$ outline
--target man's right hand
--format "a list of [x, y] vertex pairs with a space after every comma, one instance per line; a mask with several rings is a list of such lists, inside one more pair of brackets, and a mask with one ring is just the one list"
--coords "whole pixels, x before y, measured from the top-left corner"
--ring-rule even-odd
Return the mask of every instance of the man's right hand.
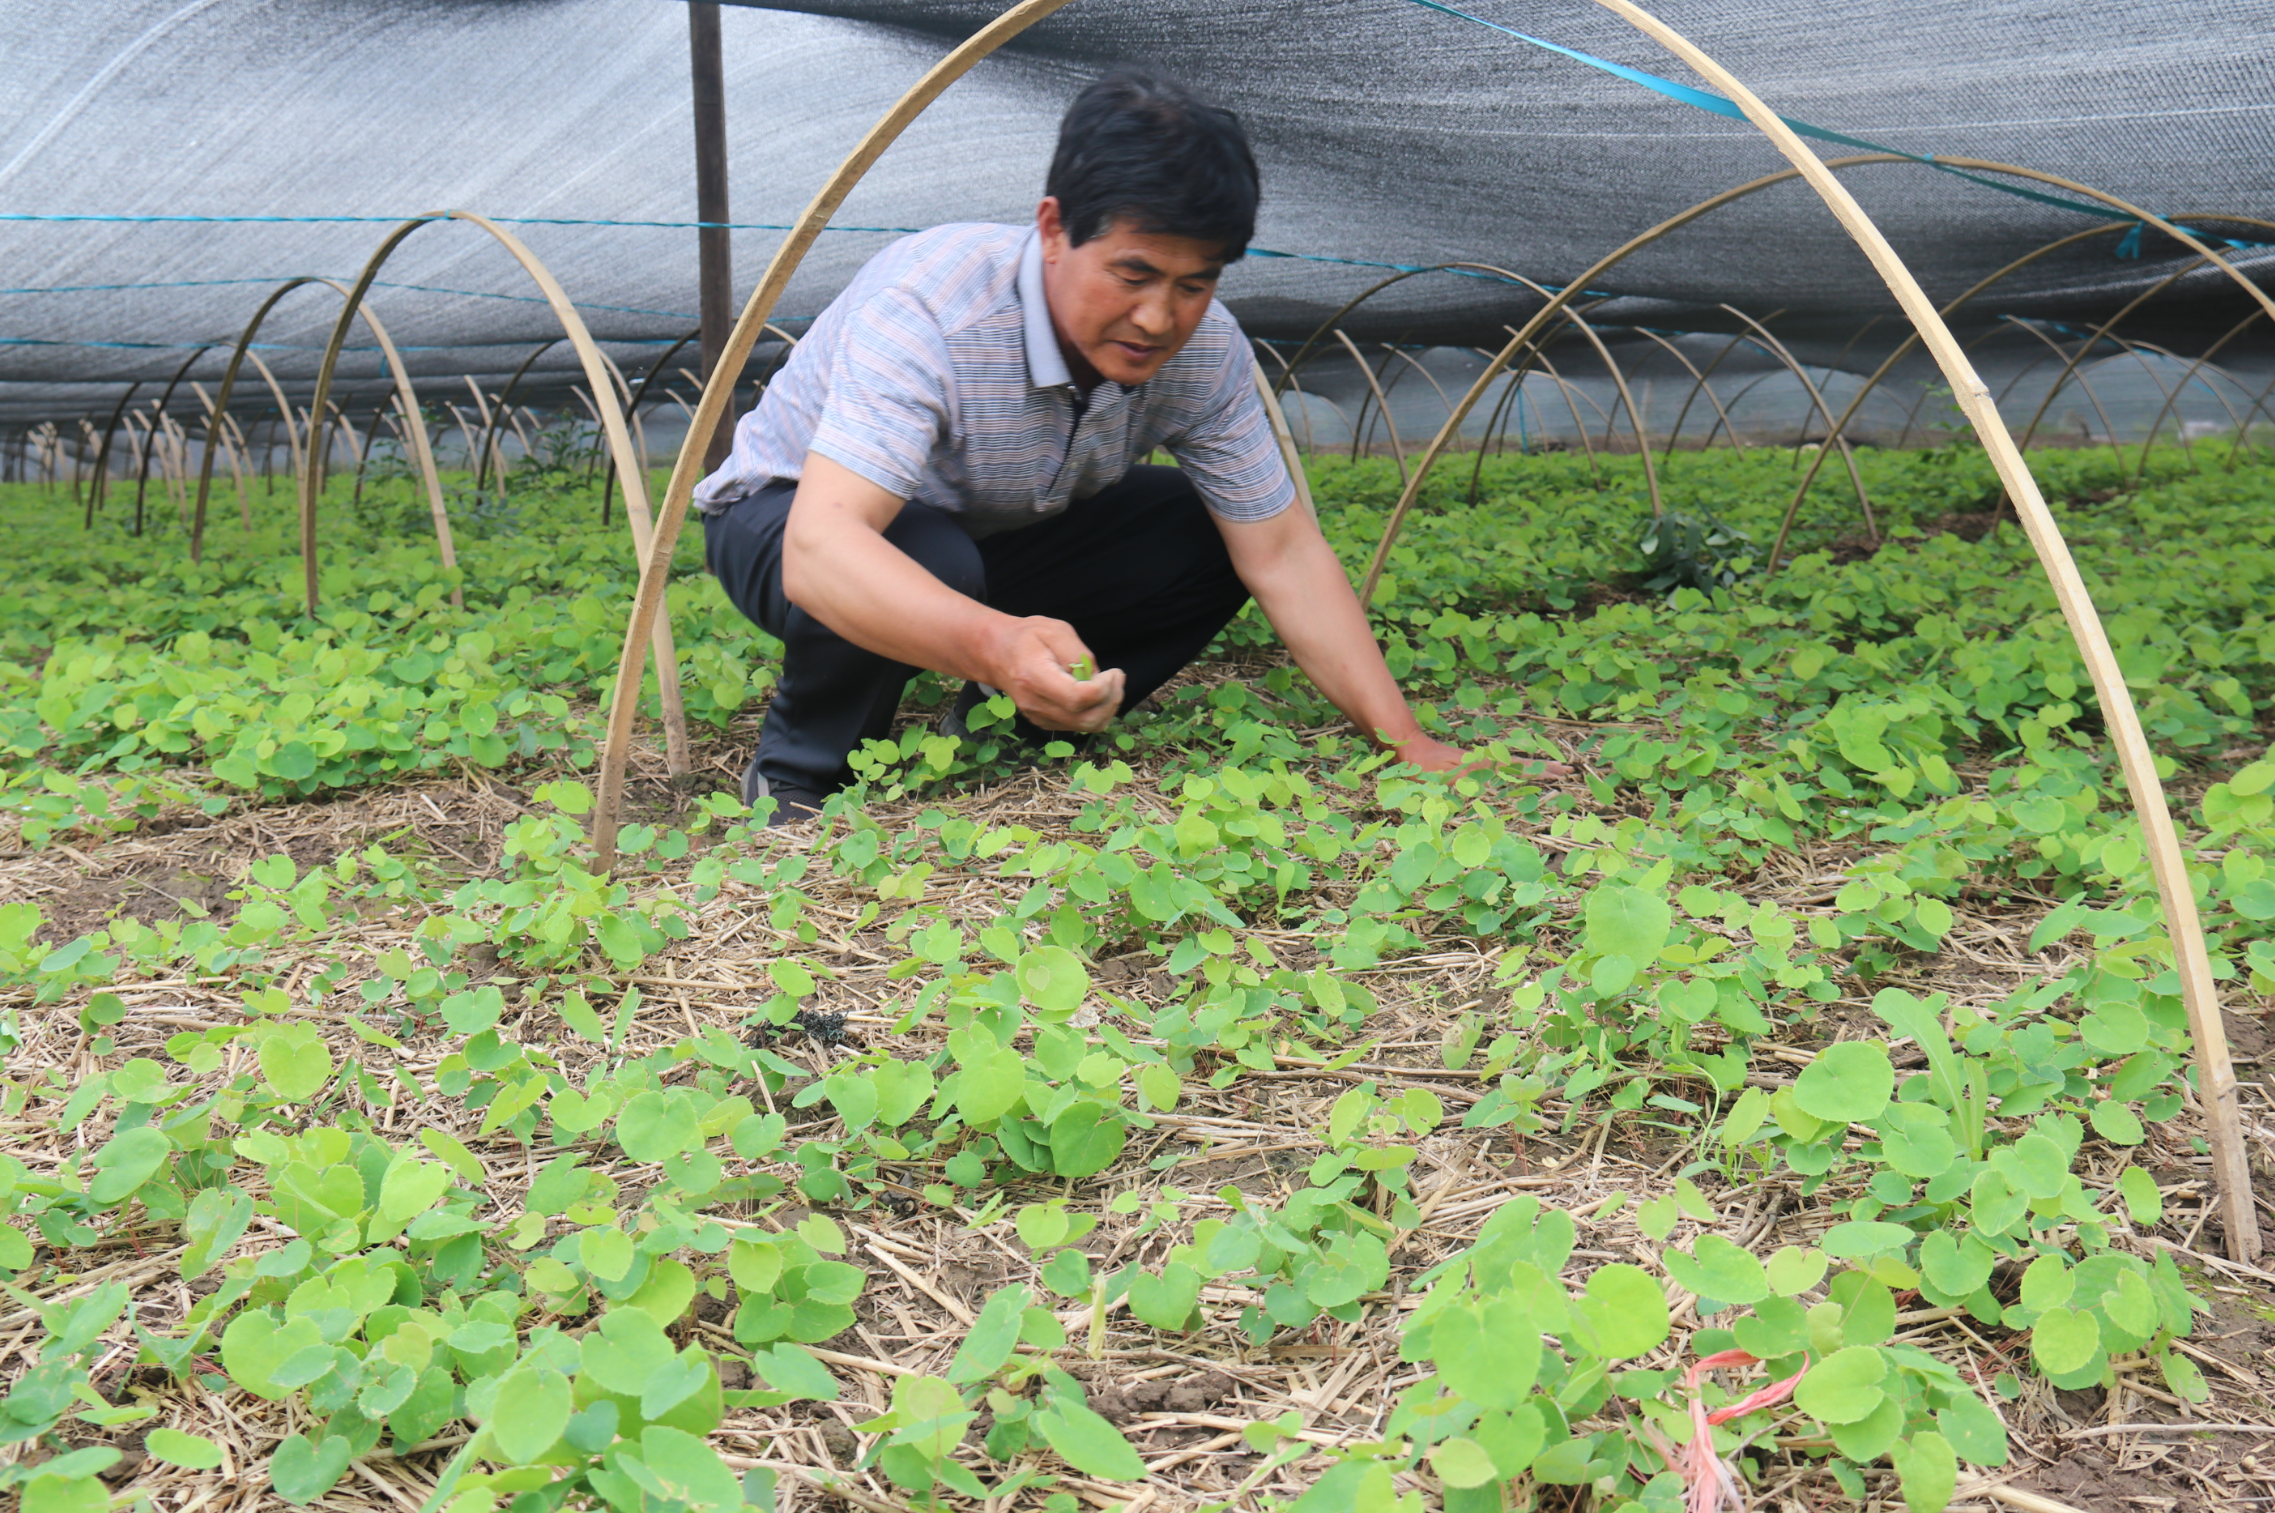
[[1088, 680], [1078, 680], [1070, 669], [1095, 664], [1091, 653], [1068, 624], [1048, 617], [1004, 617], [993, 659], [995, 665], [987, 681], [1011, 697], [1021, 713], [1035, 726], [1048, 730], [1089, 733], [1103, 728], [1117, 714], [1126, 687], [1121, 669], [1104, 669]]

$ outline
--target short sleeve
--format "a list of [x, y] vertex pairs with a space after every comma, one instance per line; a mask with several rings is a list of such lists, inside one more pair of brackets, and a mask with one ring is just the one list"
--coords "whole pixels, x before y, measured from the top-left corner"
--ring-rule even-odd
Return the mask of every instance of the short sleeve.
[[1162, 444], [1175, 457], [1214, 514], [1234, 522], [1252, 522], [1273, 518], [1297, 502], [1296, 490], [1253, 379], [1254, 358], [1236, 324], [1221, 309], [1213, 311], [1202, 332], [1221, 344], [1222, 355], [1194, 420], [1181, 431], [1165, 436]]
[[850, 314], [846, 337], [827, 380], [827, 395], [808, 447], [906, 500], [918, 495], [931, 458], [952, 430], [952, 364], [944, 337], [933, 313], [902, 289], [882, 292]]

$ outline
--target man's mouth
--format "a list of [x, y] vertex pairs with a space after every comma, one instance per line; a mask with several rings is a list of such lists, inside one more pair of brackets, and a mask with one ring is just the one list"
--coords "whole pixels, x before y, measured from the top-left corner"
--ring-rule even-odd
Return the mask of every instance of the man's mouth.
[[1116, 340], [1109, 343], [1129, 361], [1140, 364], [1150, 361], [1160, 349], [1155, 346]]

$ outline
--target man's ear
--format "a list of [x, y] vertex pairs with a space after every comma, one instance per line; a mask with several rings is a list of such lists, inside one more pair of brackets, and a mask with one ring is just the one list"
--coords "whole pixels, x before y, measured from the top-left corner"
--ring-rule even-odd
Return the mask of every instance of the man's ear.
[[1047, 253], [1055, 256], [1067, 247], [1067, 232], [1062, 216], [1060, 204], [1055, 196], [1046, 196], [1040, 201], [1036, 214], [1036, 226]]

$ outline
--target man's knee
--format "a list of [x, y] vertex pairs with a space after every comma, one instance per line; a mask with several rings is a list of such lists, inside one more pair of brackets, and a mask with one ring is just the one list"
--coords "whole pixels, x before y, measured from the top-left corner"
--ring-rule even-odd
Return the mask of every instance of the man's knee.
[[968, 597], [984, 601], [986, 594], [986, 574], [979, 548], [962, 526], [946, 513], [916, 502], [906, 504], [884, 534], [886, 540], [927, 570], [944, 585]]

